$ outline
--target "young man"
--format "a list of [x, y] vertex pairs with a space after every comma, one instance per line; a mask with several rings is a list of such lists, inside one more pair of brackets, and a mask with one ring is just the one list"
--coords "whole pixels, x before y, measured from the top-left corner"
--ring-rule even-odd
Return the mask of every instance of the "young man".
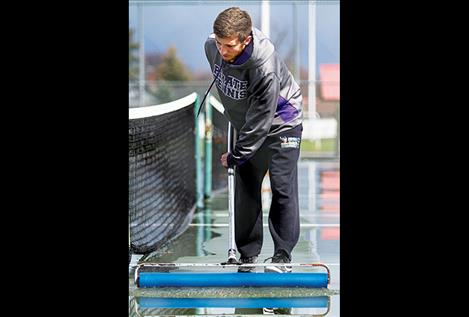
[[[222, 154], [221, 163], [226, 168], [236, 165], [235, 222], [235, 239], [241, 263], [256, 263], [262, 247], [263, 239], [263, 231], [261, 189], [263, 179], [268, 169], [271, 184], [272, 200], [269, 216], [269, 228], [274, 244], [274, 253], [271, 263], [291, 263], [291, 253], [299, 239], [299, 221], [297, 163], [299, 157], [302, 128], [302, 96], [299, 87], [284, 63], [279, 57], [271, 41], [257, 29], [253, 27], [249, 13], [233, 6], [221, 12], [214, 21], [213, 32], [205, 42], [205, 50], [227, 118], [237, 131], [236, 145], [231, 153]], [[291, 266], [267, 266], [265, 271], [290, 272]], [[239, 272], [249, 272], [254, 268], [240, 268]]]

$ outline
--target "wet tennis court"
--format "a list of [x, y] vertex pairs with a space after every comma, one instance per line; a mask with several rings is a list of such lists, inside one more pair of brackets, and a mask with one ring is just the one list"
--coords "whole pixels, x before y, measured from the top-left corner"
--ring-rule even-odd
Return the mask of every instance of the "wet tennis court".
[[[184, 233], [160, 250], [144, 256], [133, 255], [129, 270], [129, 316], [185, 316], [189, 315], [206, 316], [224, 315], [249, 316], [270, 314], [304, 316], [340, 316], [340, 168], [337, 160], [300, 160], [299, 165], [299, 195], [301, 222], [300, 240], [292, 253], [292, 263], [323, 263], [330, 269], [330, 282], [327, 288], [234, 287], [210, 288], [138, 288], [134, 282], [135, 265], [139, 262], [180, 263], [220, 263], [227, 260], [228, 240], [228, 192], [224, 191], [215, 194], [205, 208], [196, 212], [190, 226]], [[273, 256], [273, 243], [269, 233], [267, 217], [270, 200], [270, 193], [268, 189], [268, 177], [263, 187], [264, 225], [264, 243], [258, 262]], [[261, 272], [261, 268], [256, 269]]]

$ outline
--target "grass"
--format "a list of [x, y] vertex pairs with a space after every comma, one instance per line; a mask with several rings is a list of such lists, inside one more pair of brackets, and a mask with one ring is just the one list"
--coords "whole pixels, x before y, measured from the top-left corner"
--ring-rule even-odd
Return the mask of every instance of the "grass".
[[301, 142], [300, 151], [303, 152], [333, 152], [335, 151], [336, 143], [336, 139], [325, 139], [317, 140], [302, 139]]

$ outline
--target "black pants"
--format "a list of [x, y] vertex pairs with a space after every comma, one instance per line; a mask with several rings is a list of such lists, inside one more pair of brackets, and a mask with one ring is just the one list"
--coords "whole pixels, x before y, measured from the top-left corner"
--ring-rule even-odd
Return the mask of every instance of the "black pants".
[[260, 148], [251, 159], [236, 168], [235, 217], [235, 239], [237, 248], [243, 258], [260, 254], [263, 242], [263, 227], [261, 189], [263, 179], [268, 169], [270, 179], [272, 195], [272, 201], [269, 213], [269, 228], [274, 244], [274, 253], [283, 248], [291, 258], [291, 253], [299, 238], [299, 217], [298, 194], [297, 164], [299, 156], [302, 124], [292, 129], [275, 136], [268, 137]]

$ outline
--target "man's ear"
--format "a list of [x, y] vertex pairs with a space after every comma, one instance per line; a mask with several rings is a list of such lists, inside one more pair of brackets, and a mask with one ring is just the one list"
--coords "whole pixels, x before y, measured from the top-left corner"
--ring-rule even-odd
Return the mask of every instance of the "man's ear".
[[245, 38], [244, 43], [245, 46], [249, 45], [250, 41], [251, 43], [252, 37], [250, 34], [247, 38], [246, 36], [246, 40]]

